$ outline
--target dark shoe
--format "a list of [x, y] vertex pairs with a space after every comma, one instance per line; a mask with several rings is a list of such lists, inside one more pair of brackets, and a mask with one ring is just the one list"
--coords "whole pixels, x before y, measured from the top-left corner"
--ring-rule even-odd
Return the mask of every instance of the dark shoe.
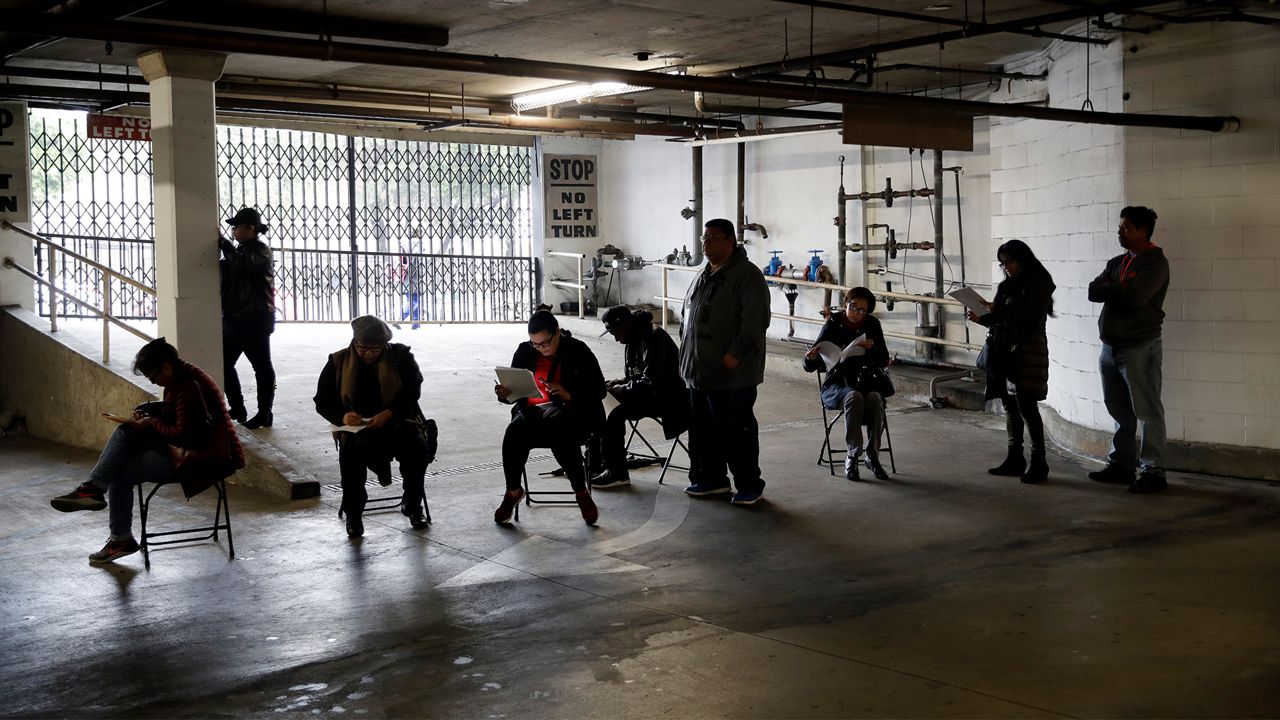
[[1048, 467], [1044, 453], [1039, 453], [1033, 452], [1031, 456], [1031, 461], [1026, 471], [1021, 478], [1021, 483], [1034, 484], [1043, 482], [1047, 479], [1048, 473]]
[[730, 501], [734, 505], [753, 505], [762, 499], [763, 493], [763, 488], [750, 491], [740, 491], [734, 494]]
[[865, 464], [871, 471], [877, 480], [888, 480], [889, 476], [878, 460], [878, 456], [869, 451], [865, 459]]
[[694, 483], [685, 488], [684, 492], [689, 495], [695, 497], [702, 497], [730, 493], [731, 489], [727, 484], [723, 485], [714, 485], [699, 483]]
[[1142, 472], [1138, 478], [1129, 485], [1128, 489], [1130, 493], [1144, 494], [1157, 492], [1167, 488], [1167, 483], [1164, 475], [1150, 472]]
[[861, 479], [858, 474], [858, 460], [845, 460], [845, 479], [856, 483]]
[[140, 548], [133, 536], [122, 540], [109, 539], [101, 550], [92, 553], [88, 556], [90, 563], [97, 564], [112, 562], [119, 558], [138, 552]]
[[420, 507], [408, 515], [412, 529], [421, 530], [429, 527], [429, 522], [422, 508]]
[[575, 499], [578, 505], [584, 521], [588, 525], [595, 525], [599, 516], [599, 511], [588, 491], [575, 492]]
[[590, 481], [592, 488], [598, 489], [603, 488], [610, 488], [630, 485], [629, 474], [626, 470], [619, 472], [608, 470], [604, 471], [592, 477]]
[[1022, 447], [1018, 446], [1009, 446], [1007, 457], [1000, 465], [988, 469], [988, 474], [999, 476], [1004, 476], [1017, 477], [1022, 475], [1026, 469], [1026, 462], [1023, 456]]
[[1135, 480], [1133, 471], [1125, 469], [1117, 465], [1108, 463], [1102, 470], [1089, 472], [1087, 477], [1091, 480], [1098, 482], [1112, 484], [1132, 484]]
[[65, 495], [52, 498], [50, 503], [53, 508], [62, 512], [70, 512], [82, 510], [91, 510], [96, 511], [104, 509], [108, 505], [105, 501], [104, 491], [87, 482], [77, 487], [74, 491]]
[[271, 411], [259, 411], [256, 415], [242, 423], [246, 428], [255, 429], [272, 426], [273, 416]]
[[349, 537], [354, 538], [362, 537], [364, 533], [364, 528], [361, 516], [352, 515], [348, 515], [346, 521], [346, 530]]
[[230, 408], [229, 413], [230, 418], [234, 421], [244, 423], [248, 417], [246, 408], [242, 406], [238, 407], [234, 407]]
[[507, 490], [499, 506], [495, 511], [494, 516], [495, 523], [500, 524], [504, 524], [510, 521], [516, 507], [524, 495], [523, 489]]

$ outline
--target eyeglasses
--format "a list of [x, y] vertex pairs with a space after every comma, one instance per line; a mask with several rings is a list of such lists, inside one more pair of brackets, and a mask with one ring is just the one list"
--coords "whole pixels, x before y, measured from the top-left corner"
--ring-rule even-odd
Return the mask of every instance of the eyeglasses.
[[554, 335], [546, 341], [540, 342], [536, 342], [532, 340], [528, 341], [530, 346], [536, 349], [545, 349], [550, 347], [555, 339]]
[[866, 314], [870, 311], [868, 309], [851, 304], [846, 306], [847, 311], [854, 314]]
[[358, 352], [363, 354], [368, 353], [381, 352], [386, 348], [386, 344], [374, 345], [370, 345], [356, 344], [354, 349]]

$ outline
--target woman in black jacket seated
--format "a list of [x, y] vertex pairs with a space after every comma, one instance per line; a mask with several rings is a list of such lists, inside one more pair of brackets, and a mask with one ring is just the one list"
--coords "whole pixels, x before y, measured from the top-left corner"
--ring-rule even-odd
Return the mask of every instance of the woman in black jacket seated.
[[[531, 448], [549, 447], [571, 484], [584, 521], [593, 526], [599, 514], [586, 485], [586, 473], [580, 450], [592, 429], [601, 427], [605, 419], [603, 400], [606, 393], [604, 380], [598, 361], [587, 346], [560, 328], [554, 314], [540, 307], [528, 322], [529, 341], [516, 348], [511, 366], [532, 371], [542, 393], [540, 397], [515, 400], [512, 416], [503, 440], [502, 455], [507, 490], [494, 515], [495, 523], [505, 523], [510, 519], [517, 504], [524, 496], [521, 479]], [[510, 389], [496, 384], [495, 393], [499, 401], [510, 404]]]
[[[968, 319], [990, 328], [987, 344], [987, 400], [1001, 398], [1005, 409], [1008, 438], [1008, 455], [1002, 464], [988, 470], [993, 475], [1020, 476], [1023, 483], [1042, 483], [1048, 476], [1043, 423], [1037, 403], [1047, 397], [1048, 353], [1046, 330], [1047, 317], [1054, 317], [1052, 295], [1056, 287], [1051, 276], [1025, 243], [1015, 239], [1002, 244], [997, 250], [997, 258], [1007, 277], [1000, 283], [988, 313], [978, 316], [971, 312], [967, 313]], [[1031, 439], [1031, 461], [1028, 467], [1023, 454], [1023, 425]]]
[[890, 363], [880, 321], [872, 315], [876, 302], [873, 293], [865, 287], [856, 287], [845, 292], [843, 312], [830, 317], [818, 336], [817, 343], [830, 342], [842, 351], [859, 337], [864, 337], [857, 344], [865, 353], [847, 356], [832, 367], [826, 367], [817, 344], [806, 353], [803, 367], [808, 373], [820, 369], [828, 371], [821, 392], [822, 402], [827, 409], [843, 410], [847, 453], [844, 476], [849, 480], [859, 480], [859, 457], [864, 451], [862, 425], [867, 424], [869, 439], [865, 451], [865, 463], [877, 479], [887, 479], [888, 475], [879, 462], [878, 455], [883, 418], [884, 397], [892, 393], [883, 369]]

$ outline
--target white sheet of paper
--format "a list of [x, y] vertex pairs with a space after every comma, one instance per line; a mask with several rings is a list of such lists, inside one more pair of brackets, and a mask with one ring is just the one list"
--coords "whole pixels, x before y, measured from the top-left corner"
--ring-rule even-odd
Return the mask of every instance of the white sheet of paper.
[[832, 369], [843, 360], [849, 357], [865, 355], [866, 349], [857, 344], [865, 339], [865, 334], [860, 334], [843, 349], [828, 341], [824, 341], [817, 344], [819, 355], [823, 360], [827, 370]]
[[356, 433], [366, 428], [369, 422], [373, 418], [362, 418], [362, 425], [355, 426], [341, 425], [329, 425], [329, 432], [343, 432]]
[[982, 303], [986, 302], [984, 298], [970, 287], [964, 286], [950, 292], [947, 295], [960, 302], [969, 310], [979, 316], [989, 313], [991, 311]]
[[508, 399], [513, 400], [542, 397], [542, 393], [537, 386], [534, 375], [530, 370], [522, 368], [500, 367], [495, 367], [495, 373], [500, 384], [506, 387], [511, 393]]

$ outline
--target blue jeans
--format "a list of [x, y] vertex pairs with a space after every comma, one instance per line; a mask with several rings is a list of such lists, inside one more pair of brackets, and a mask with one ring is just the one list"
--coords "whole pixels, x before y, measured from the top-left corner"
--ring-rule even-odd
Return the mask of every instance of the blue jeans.
[[140, 483], [171, 481], [174, 477], [167, 444], [157, 435], [149, 431], [133, 429], [122, 425], [117, 428], [110, 437], [89, 477], [89, 482], [106, 493], [109, 512], [109, 528], [113, 538], [131, 537], [133, 499], [134, 487]]
[[[1162, 459], [1166, 437], [1164, 409], [1161, 398], [1162, 378], [1162, 340], [1158, 338], [1147, 342], [1127, 347], [1115, 347], [1104, 343], [1100, 354], [1100, 369], [1105, 406], [1116, 423], [1109, 462], [1129, 471], [1139, 467], [1142, 472], [1163, 475]], [[1135, 436], [1140, 422], [1142, 433], [1140, 452]]]

